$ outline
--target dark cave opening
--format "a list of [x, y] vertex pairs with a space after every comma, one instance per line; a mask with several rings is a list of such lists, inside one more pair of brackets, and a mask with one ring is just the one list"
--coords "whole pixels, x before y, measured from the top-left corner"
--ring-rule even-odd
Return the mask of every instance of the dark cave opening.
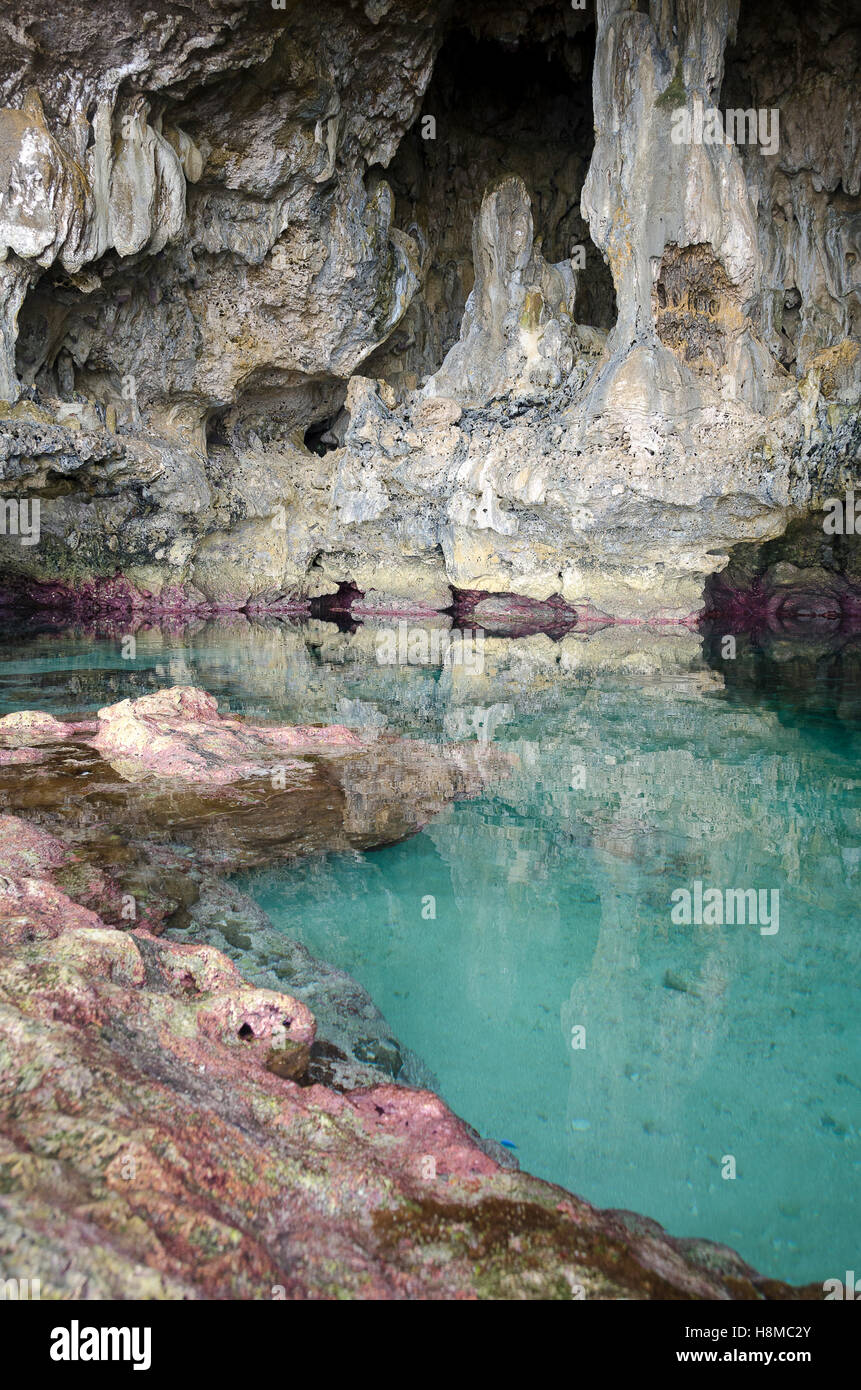
[[210, 411], [207, 417], [205, 427], [207, 450], [214, 448], [229, 448], [231, 444], [230, 432], [227, 419], [231, 406], [226, 406]]
[[613, 278], [580, 213], [580, 196], [594, 145], [591, 85], [595, 37], [594, 25], [552, 44], [525, 41], [514, 46], [456, 28], [442, 46], [421, 110], [385, 174], [396, 196], [396, 224], [415, 237], [422, 251], [423, 285], [397, 329], [362, 368], [369, 375], [382, 377], [408, 391], [437, 369], [459, 335], [466, 300], [473, 286], [472, 229], [485, 189], [503, 176], [516, 173], [524, 180], [532, 201], [535, 236], [545, 260], [554, 263], [574, 257], [581, 266], [574, 316], [578, 322], [609, 330], [616, 320]]
[[339, 415], [334, 415], [315, 422], [304, 431], [304, 444], [307, 449], [321, 457], [330, 451], [339, 448], [339, 438], [333, 431]]

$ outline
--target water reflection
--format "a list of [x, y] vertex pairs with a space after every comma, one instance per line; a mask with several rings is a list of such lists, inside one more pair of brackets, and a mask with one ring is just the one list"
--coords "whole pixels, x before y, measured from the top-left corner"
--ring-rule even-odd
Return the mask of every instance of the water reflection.
[[[247, 884], [283, 931], [354, 974], [368, 989], [404, 1043], [423, 1057], [454, 1107], [487, 1135], [516, 1143], [522, 1164], [600, 1203], [645, 1211], [676, 1233], [723, 1239], [764, 1271], [800, 1282], [852, 1269], [859, 1156], [858, 1034], [853, 990], [858, 968], [858, 894], [861, 883], [861, 778], [857, 773], [861, 678], [856, 641], [739, 633], [734, 658], [721, 655], [720, 633], [623, 629], [486, 640], [482, 672], [449, 666], [379, 665], [375, 658], [378, 626], [252, 622], [240, 618], [181, 631], [139, 629], [134, 661], [123, 660], [117, 631], [18, 635], [0, 653], [2, 710], [26, 706], [73, 714], [171, 683], [201, 684], [231, 709], [254, 717], [371, 726], [444, 741], [485, 740], [515, 755], [516, 770], [483, 799], [446, 810], [409, 842], [367, 855], [330, 857], [248, 876]], [[769, 938], [750, 925], [674, 925], [669, 895], [698, 881], [723, 890], [769, 889], [780, 893], [780, 931]]]

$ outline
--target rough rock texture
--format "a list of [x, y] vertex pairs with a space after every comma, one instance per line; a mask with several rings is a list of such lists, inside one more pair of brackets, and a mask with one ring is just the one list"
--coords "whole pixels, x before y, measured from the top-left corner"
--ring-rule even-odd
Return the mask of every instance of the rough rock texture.
[[[170, 864], [179, 872], [187, 850], [196, 863], [225, 872], [319, 850], [367, 849], [403, 839], [423, 826], [453, 800], [480, 794], [489, 781], [508, 772], [511, 763], [496, 750], [471, 744], [437, 747], [371, 730], [361, 736], [335, 724], [322, 728], [263, 726], [219, 716], [215, 699], [199, 689], [175, 687], [101, 709], [97, 720], [67, 724], [32, 711], [0, 719], [0, 747], [15, 755], [34, 747], [45, 756], [24, 784], [13, 762], [0, 777], [1, 803], [13, 810], [29, 808], [70, 842], [105, 849], [122, 834], [126, 852], [113, 856], [119, 876], [156, 856], [162, 871]], [[194, 901], [194, 893], [181, 892], [180, 902]]]
[[824, 533], [821, 518], [806, 518], [790, 527], [784, 536], [764, 545], [739, 547], [727, 569], [710, 583], [708, 594], [709, 617], [728, 631], [752, 630], [758, 633], [820, 640], [827, 638], [857, 640], [861, 622], [861, 558], [855, 536]]
[[[255, 726], [217, 716], [216, 701], [201, 690], [176, 687], [102, 709], [97, 720], [66, 723], [32, 710], [0, 718], [0, 807], [34, 819], [0, 814], [6, 873], [37, 878], [15, 894], [32, 914], [61, 914], [68, 893], [85, 923], [97, 920], [118, 928], [136, 924], [160, 934], [168, 924], [190, 939], [217, 940], [227, 951], [241, 953], [259, 943], [259, 983], [281, 989], [286, 983], [314, 1008], [321, 1031], [305, 1062], [310, 1076], [353, 1086], [388, 1079], [434, 1082], [420, 1060], [403, 1048], [366, 992], [340, 970], [314, 959], [296, 942], [282, 940], [255, 904], [216, 875], [317, 852], [348, 852], [393, 843], [422, 827], [452, 800], [475, 795], [511, 765], [500, 754], [470, 747], [439, 749], [372, 731], [362, 738], [338, 727]], [[20, 763], [40, 765], [22, 780]], [[40, 881], [52, 870], [57, 886]]]
[[99, 731], [91, 744], [129, 781], [137, 777], [177, 777], [187, 781], [224, 785], [283, 766], [285, 773], [302, 769], [295, 761], [279, 765], [276, 760], [282, 752], [323, 750], [327, 747], [361, 748], [361, 739], [345, 727], [272, 729], [258, 728], [219, 716], [216, 699], [204, 692], [184, 687], [175, 687], [135, 701], [127, 700], [99, 711]]
[[[768, 0], [693, 0], [686, 5], [603, 0], [584, 9], [496, 0], [459, 8], [446, 0], [289, 0], [282, 9], [246, 0], [192, 0], [179, 11], [117, 3], [110, 27], [84, 0], [60, 0], [51, 10], [19, 0], [5, 22], [0, 74], [0, 401], [0, 584], [9, 599], [90, 609], [206, 610], [306, 603], [350, 584], [368, 606], [448, 608], [454, 589], [568, 603], [578, 614], [678, 621], [702, 609], [704, 584], [738, 542], [765, 542], [855, 474], [860, 444], [858, 17], [827, 0], [805, 7]], [[771, 114], [778, 138], [673, 141], [676, 114], [719, 107]], [[20, 506], [39, 500], [38, 536], [27, 535]]]
[[761, 1278], [729, 1251], [700, 1242], [672, 1241], [653, 1222], [595, 1209], [559, 1188], [499, 1167], [435, 1095], [385, 1084], [344, 1093], [300, 1082], [315, 1034], [314, 1018], [299, 999], [246, 984], [226, 957], [210, 947], [167, 942], [142, 929], [119, 931], [77, 905], [51, 881], [65, 846], [8, 817], [0, 859], [0, 1257], [41, 1281], [42, 1297], [71, 1298], [616, 1298], [747, 1299], [819, 1297], [821, 1289], [798, 1290]]

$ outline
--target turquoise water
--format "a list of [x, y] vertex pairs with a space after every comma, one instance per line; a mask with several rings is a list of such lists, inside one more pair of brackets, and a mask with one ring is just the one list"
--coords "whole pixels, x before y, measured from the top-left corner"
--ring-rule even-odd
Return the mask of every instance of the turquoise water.
[[[370, 853], [320, 858], [243, 876], [240, 881], [285, 932], [351, 973], [368, 989], [396, 1035], [429, 1066], [449, 1104], [485, 1135], [512, 1143], [523, 1167], [568, 1187], [597, 1204], [643, 1211], [680, 1236], [702, 1235], [731, 1245], [761, 1271], [798, 1282], [837, 1277], [858, 1266], [861, 1087], [857, 993], [861, 883], [861, 783], [855, 678], [797, 681], [784, 652], [754, 679], [708, 671], [695, 638], [680, 639], [678, 661], [608, 660], [594, 671], [571, 642], [494, 643], [483, 674], [376, 666], [371, 642], [326, 628], [210, 626], [188, 637], [141, 633], [135, 662], [122, 661], [118, 641], [48, 635], [0, 648], [0, 712], [25, 706], [77, 712], [169, 683], [202, 684], [234, 709], [262, 718], [346, 721], [446, 743], [478, 736], [513, 755], [514, 768], [479, 800], [454, 805], [410, 841]], [[671, 894], [698, 881], [708, 888], [777, 892], [780, 918], [754, 926], [673, 922]]]

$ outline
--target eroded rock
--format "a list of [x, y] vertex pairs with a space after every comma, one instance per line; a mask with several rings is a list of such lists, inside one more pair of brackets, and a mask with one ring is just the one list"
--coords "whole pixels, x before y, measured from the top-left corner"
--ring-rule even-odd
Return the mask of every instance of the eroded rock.
[[[483, 1], [462, 15], [445, 0], [413, 0], [395, 9], [303, 0], [280, 11], [245, 0], [193, 1], [179, 15], [145, 17], [121, 2], [109, 35], [79, 6], [63, 7], [49, 27], [37, 6], [21, 6], [0, 69], [2, 156], [8, 177], [0, 212], [0, 399], [0, 501], [40, 500], [39, 542], [23, 546], [11, 520], [0, 540], [0, 586], [17, 601], [92, 611], [294, 610], [350, 584], [372, 605], [447, 609], [454, 590], [509, 594], [630, 621], [691, 620], [734, 545], [774, 539], [856, 467], [860, 445], [858, 27], [821, 2], [803, 19], [775, 1], [697, 0], [680, 13], [608, 0], [595, 10]], [[711, 139], [674, 139], [678, 119], [732, 108], [745, 119]], [[499, 70], [476, 84], [477, 116], [458, 96], [476, 54]], [[763, 142], [758, 115], [767, 114], [774, 141]]]
[[0, 1169], [0, 1255], [25, 1261], [45, 1296], [75, 1298], [149, 1297], [270, 1299], [279, 1290], [288, 1298], [546, 1298], [743, 1297], [804, 1297], [804, 1292], [763, 1280], [737, 1261], [708, 1261], [701, 1242], [691, 1254], [652, 1223], [638, 1229], [550, 1185], [499, 1166], [437, 1097], [425, 1091], [383, 1085], [342, 1094], [284, 1076], [286, 1054], [299, 1065], [314, 1034], [314, 1019], [298, 999], [245, 985], [230, 962], [210, 947], [185, 946], [69, 914], [46, 934], [30, 916], [23, 890], [11, 919], [0, 895]]

